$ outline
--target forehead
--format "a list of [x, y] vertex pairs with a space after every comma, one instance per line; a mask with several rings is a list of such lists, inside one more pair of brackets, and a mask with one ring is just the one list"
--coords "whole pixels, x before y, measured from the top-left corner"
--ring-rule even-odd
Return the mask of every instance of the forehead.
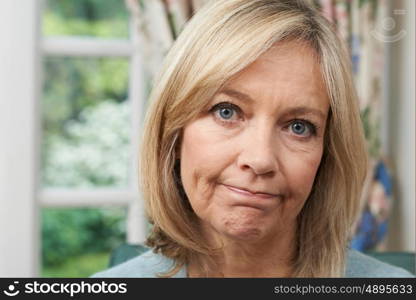
[[280, 104], [284, 100], [289, 100], [290, 104], [314, 105], [325, 106], [329, 105], [327, 94], [316, 52], [307, 43], [299, 41], [289, 41], [276, 44], [263, 54], [253, 63], [230, 79], [225, 88], [232, 88], [250, 94], [253, 99], [260, 98], [276, 98]]

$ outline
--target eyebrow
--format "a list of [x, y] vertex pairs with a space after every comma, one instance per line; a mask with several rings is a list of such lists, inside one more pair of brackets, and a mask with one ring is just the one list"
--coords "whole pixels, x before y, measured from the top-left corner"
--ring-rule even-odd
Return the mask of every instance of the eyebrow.
[[286, 115], [300, 115], [311, 114], [316, 116], [324, 120], [326, 119], [326, 114], [324, 114], [321, 110], [309, 107], [303, 106], [298, 106], [300, 107], [295, 107], [288, 110], [285, 114]]
[[[326, 118], [326, 114], [320, 110], [318, 109], [306, 106], [299, 106], [297, 107], [290, 108], [290, 109], [283, 114], [288, 115], [294, 115], [311, 114], [315, 115], [323, 119], [324, 121]], [[233, 89], [227, 88], [228, 89], [221, 90], [220, 93], [222, 93], [239, 100], [246, 102], [254, 102], [253, 98], [249, 96], [249, 95], [239, 91]]]
[[233, 89], [228, 89], [230, 88], [222, 90], [219, 92], [222, 93], [234, 98], [244, 101], [249, 102], [254, 102], [254, 100], [248, 95], [244, 93], [237, 91]]

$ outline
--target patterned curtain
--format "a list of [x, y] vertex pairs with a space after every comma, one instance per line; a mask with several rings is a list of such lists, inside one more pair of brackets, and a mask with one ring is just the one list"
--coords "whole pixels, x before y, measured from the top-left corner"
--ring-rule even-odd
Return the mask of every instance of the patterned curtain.
[[[350, 53], [355, 83], [359, 97], [362, 119], [370, 156], [370, 173], [366, 182], [362, 202], [362, 215], [356, 226], [356, 233], [350, 247], [360, 250], [379, 248], [387, 232], [388, 219], [391, 205], [392, 187], [392, 181], [389, 169], [380, 147], [380, 131], [382, 96], [385, 92], [382, 85], [385, 66], [385, 42], [383, 32], [386, 28], [387, 12], [387, 4], [385, 0], [310, 0], [319, 8], [322, 13], [332, 24], [348, 48]], [[146, 79], [146, 84], [150, 91], [151, 80], [158, 71], [166, 54], [184, 26], [194, 13], [204, 5], [209, 0], [125, 0], [131, 13], [140, 38], [140, 47], [144, 56]]]
[[388, 221], [392, 199], [392, 180], [387, 160], [381, 151], [380, 132], [382, 97], [386, 92], [383, 88], [383, 78], [385, 67], [385, 45], [389, 41], [385, 32], [388, 28], [389, 17], [387, 17], [388, 7], [385, 0], [319, 0], [314, 2], [321, 10], [324, 16], [333, 23], [339, 35], [348, 47], [351, 57], [354, 79], [360, 102], [361, 115], [366, 137], [370, 159], [370, 173], [365, 184], [362, 202], [362, 215], [356, 226], [356, 234], [351, 243], [352, 248], [360, 250], [370, 250], [383, 248], [382, 242], [387, 233]]
[[140, 48], [144, 56], [146, 77], [149, 83], [161, 67], [164, 58], [168, 51], [186, 23], [197, 10], [200, 9], [207, 0], [125, 0], [126, 4], [130, 11], [133, 17], [134, 24], [139, 33], [140, 41]]

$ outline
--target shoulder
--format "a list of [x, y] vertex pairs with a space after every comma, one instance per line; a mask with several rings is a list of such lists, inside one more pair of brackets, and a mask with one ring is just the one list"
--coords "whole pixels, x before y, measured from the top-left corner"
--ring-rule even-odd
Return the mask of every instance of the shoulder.
[[[91, 278], [118, 277], [125, 277], [154, 278], [158, 277], [158, 274], [165, 272], [171, 269], [174, 265], [174, 261], [160, 254], [155, 253], [151, 250], [150, 250], [142, 254], [119, 265], [113, 267], [109, 269], [97, 273], [92, 275]], [[172, 277], [185, 277], [186, 273], [183, 267], [178, 273]]]
[[404, 277], [413, 277], [415, 276], [403, 269], [380, 261], [376, 259], [355, 250], [349, 250], [347, 255], [347, 259], [345, 277], [387, 277], [391, 278]]

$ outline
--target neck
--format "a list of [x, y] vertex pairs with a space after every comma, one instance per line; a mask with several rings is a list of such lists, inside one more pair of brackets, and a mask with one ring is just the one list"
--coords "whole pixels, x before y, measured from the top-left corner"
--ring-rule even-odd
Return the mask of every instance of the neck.
[[[199, 258], [199, 263], [195, 262], [190, 262], [188, 266], [188, 277], [251, 277], [291, 277], [293, 273], [293, 260], [295, 253], [296, 245], [295, 230], [290, 230], [274, 236], [274, 238], [266, 238], [256, 241], [241, 241], [222, 238], [222, 247], [218, 250], [208, 259]], [[202, 272], [201, 264], [207, 266], [207, 272]]]

